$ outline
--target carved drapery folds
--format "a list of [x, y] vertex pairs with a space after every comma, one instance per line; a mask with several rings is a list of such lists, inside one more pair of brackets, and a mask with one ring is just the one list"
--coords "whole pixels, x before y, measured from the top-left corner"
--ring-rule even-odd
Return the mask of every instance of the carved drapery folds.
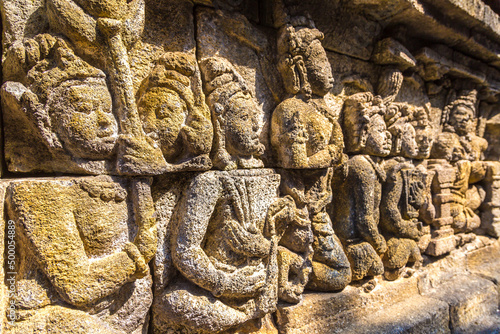
[[[150, 329], [153, 333], [277, 332], [272, 314], [279, 308], [301, 303], [308, 291], [334, 294], [350, 285], [370, 291], [379, 279], [390, 281], [410, 276], [432, 259], [449, 253], [481, 236], [500, 237], [500, 163], [495, 157], [495, 109], [499, 98], [492, 81], [457, 63], [461, 58], [443, 46], [428, 46], [423, 38], [415, 45], [405, 29], [381, 29], [365, 9], [356, 10], [356, 25], [377, 26], [374, 33], [356, 37], [347, 24], [327, 22], [312, 2], [270, 1], [253, 10], [250, 1], [126, 0], [4, 0], [2, 6], [4, 21], [2, 102], [4, 151], [9, 180], [0, 182], [7, 220], [15, 222], [16, 262], [14, 268], [18, 293], [0, 299], [0, 311], [12, 303], [18, 315], [14, 322], [5, 317], [7, 333], [145, 333]], [[355, 40], [351, 48], [336, 35], [343, 33]]]

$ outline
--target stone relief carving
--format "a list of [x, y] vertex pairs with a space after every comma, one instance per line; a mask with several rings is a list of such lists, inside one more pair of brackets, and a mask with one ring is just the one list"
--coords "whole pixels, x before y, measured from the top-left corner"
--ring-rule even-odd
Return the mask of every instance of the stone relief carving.
[[165, 54], [143, 84], [138, 102], [138, 110], [144, 130], [147, 136], [156, 142], [161, 149], [167, 163], [172, 165], [166, 167], [164, 171], [189, 170], [206, 170], [211, 168], [211, 162], [209, 155], [211, 149], [213, 133], [208, 107], [204, 101], [205, 97], [197, 83], [198, 75], [196, 60], [193, 56], [178, 52]]
[[48, 332], [61, 333], [71, 332], [142, 333], [147, 323], [148, 311], [152, 301], [151, 278], [147, 264], [154, 255], [156, 247], [156, 226], [150, 188], [150, 180], [140, 178], [132, 180], [97, 177], [54, 180], [26, 181], [11, 184], [7, 191], [7, 203], [9, 218], [19, 222], [16, 232], [19, 239], [18, 258], [16, 270], [17, 293], [14, 300], [19, 317], [10, 329], [12, 333]]
[[378, 227], [380, 214], [379, 208], [382, 194], [382, 183], [386, 181], [386, 173], [384, 169], [382, 158], [388, 156], [391, 150], [391, 135], [388, 131], [384, 120], [385, 106], [380, 96], [374, 96], [370, 93], [358, 93], [349, 97], [344, 103], [344, 135], [347, 153], [354, 154], [347, 163], [347, 175], [341, 175], [334, 178], [333, 183], [334, 194], [331, 213], [333, 226], [344, 246], [351, 265], [353, 280], [359, 280], [367, 276], [381, 275], [384, 271], [380, 256], [387, 252], [387, 244]]
[[[264, 165], [255, 155], [263, 154], [263, 146], [258, 139], [259, 129], [255, 117], [255, 104], [241, 77], [227, 60], [215, 57], [206, 59], [201, 64], [208, 100], [215, 126], [215, 155], [213, 159], [215, 166], [223, 170], [203, 173], [194, 177], [180, 198], [170, 223], [170, 256], [177, 272], [171, 282], [156, 296], [153, 308], [155, 329], [159, 331], [170, 329], [192, 332], [208, 332], [219, 331], [243, 325], [247, 322], [258, 320], [275, 309], [278, 297], [277, 285], [278, 275], [278, 242], [289, 219], [293, 220], [295, 207], [290, 198], [278, 199], [279, 175], [268, 169], [250, 169]], [[234, 170], [239, 167], [251, 168]]]
[[333, 78], [325, 51], [321, 45], [322, 33], [314, 27], [313, 22], [303, 17], [294, 17], [289, 23], [282, 26], [278, 33], [278, 64], [286, 90], [290, 96], [280, 103], [273, 112], [271, 123], [271, 141], [282, 175], [282, 193], [293, 198], [302, 218], [288, 227], [282, 239], [279, 251], [280, 259], [280, 280], [279, 284], [280, 298], [288, 302], [296, 303], [300, 301], [303, 291], [307, 284], [309, 288], [322, 291], [342, 290], [350, 281], [350, 267], [340, 243], [332, 228], [329, 216], [326, 212], [326, 207], [331, 201], [331, 180], [333, 173], [332, 167], [340, 165], [345, 159], [341, 129], [335, 116], [322, 98], [332, 87]]
[[[196, 60], [188, 52], [166, 53], [155, 62], [156, 66], [144, 81], [141, 90], [135, 89], [129, 51], [137, 42], [144, 28], [144, 1], [127, 1], [122, 4], [97, 1], [91, 3], [67, 0], [56, 0], [47, 2], [46, 11], [51, 30], [65, 38], [42, 33], [34, 38], [14, 42], [7, 50], [5, 60], [14, 69], [8, 69], [6, 77], [12, 79], [3, 88], [7, 124], [22, 123], [24, 136], [7, 133], [9, 140], [7, 156], [11, 170], [26, 172], [34, 170], [91, 174], [153, 175], [184, 170], [207, 170], [212, 166], [209, 157], [212, 141], [212, 126], [200, 83], [200, 76]], [[82, 80], [87, 77], [99, 77], [101, 88], [97, 88], [84, 97], [94, 101], [78, 101], [81, 110], [90, 108], [89, 104], [101, 104], [110, 115], [99, 119], [92, 124], [84, 125], [81, 116], [79, 133], [57, 133], [59, 125], [47, 121], [47, 112], [40, 111], [58, 103], [64, 105], [69, 98], [65, 95], [55, 96], [55, 88], [63, 83], [72, 85], [69, 80]], [[84, 147], [74, 151], [77, 145], [97, 145], [92, 143], [79, 144], [93, 135], [86, 130], [95, 126], [108, 127], [112, 130], [100, 130], [97, 136], [107, 141], [106, 155], [95, 153]], [[73, 127], [78, 126], [73, 112], [64, 111], [61, 118], [73, 118]], [[21, 153], [28, 151], [33, 144], [43, 152], [32, 149], [33, 155]], [[152, 120], [152, 111], [156, 108], [160, 108], [155, 111], [156, 121]], [[46, 163], [38, 164], [41, 153]], [[31, 136], [41, 136], [42, 140], [34, 141]], [[166, 99], [171, 104], [162, 111]], [[116, 6], [123, 6], [118, 12], [111, 9]], [[49, 105], [44, 105], [51, 93], [51, 99]], [[34, 94], [24, 94], [27, 87]], [[45, 74], [49, 69], [53, 69], [52, 74]], [[178, 103], [185, 105], [176, 110]], [[169, 113], [168, 120], [162, 115]], [[141, 104], [139, 113], [137, 99]], [[179, 101], [173, 101], [174, 95]]]
[[[8, 156], [17, 171], [39, 170], [53, 170], [57, 171], [103, 173], [112, 168], [107, 161], [115, 154], [115, 148], [118, 132], [118, 125], [112, 110], [112, 101], [106, 82], [106, 76], [102, 71], [90, 65], [74, 54], [65, 41], [48, 34], [43, 34], [27, 41], [23, 50], [28, 61], [25, 66], [31, 66], [26, 75], [26, 86], [19, 82], [9, 81], [2, 86], [2, 98], [4, 109], [9, 111], [4, 120], [12, 129], [6, 132], [7, 138], [13, 139], [7, 146]], [[15, 123], [21, 127], [21, 138], [13, 132]], [[33, 155], [23, 155], [25, 150]]]
[[[198, 175], [191, 182], [186, 192], [178, 205], [177, 214], [172, 221], [171, 248], [173, 264], [178, 271], [176, 278], [155, 298], [154, 308], [155, 322], [162, 331], [171, 328], [179, 330], [183, 328], [189, 332], [203, 332], [218, 331], [241, 325], [250, 320], [258, 319], [275, 310], [277, 299], [277, 280], [278, 276], [277, 245], [281, 231], [286, 223], [285, 219], [280, 219], [282, 206], [276, 200], [280, 177], [270, 170], [243, 170], [227, 172], [209, 172]], [[284, 200], [283, 206], [292, 206], [293, 202]]]
[[[369, 36], [362, 37], [375, 48], [371, 59], [366, 51], [342, 54], [333, 32], [318, 30], [327, 24], [304, 13], [306, 8], [319, 15], [314, 3], [302, 4], [292, 0], [271, 2], [253, 10], [247, 1], [176, 0], [163, 5], [155, 0], [48, 0], [37, 4], [42, 23], [17, 20], [10, 9], [17, 0], [6, 0], [2, 7], [8, 25], [25, 26], [23, 34], [7, 25], [4, 35], [2, 102], [6, 160], [10, 172], [89, 174], [100, 176], [38, 179], [10, 173], [20, 180], [6, 181], [6, 218], [15, 221], [18, 241], [17, 294], [7, 302], [15, 304], [19, 319], [6, 328], [9, 333], [53, 332], [146, 333], [278, 332], [275, 323], [284, 323], [282, 310], [302, 305], [315, 292], [334, 293], [360, 288], [369, 293], [380, 282], [408, 278], [429, 262], [485, 235], [500, 236], [500, 161], [485, 161], [488, 144], [478, 117], [486, 117], [479, 100], [489, 104], [497, 98], [492, 87], [485, 87], [463, 70], [443, 70], [428, 49], [413, 58], [404, 31], [385, 30], [378, 43]], [[150, 36], [165, 23], [162, 39]], [[185, 29], [187, 35], [172, 42], [172, 35]], [[352, 22], [382, 27], [364, 18]]]
[[258, 110], [257, 105], [244, 80], [234, 68], [225, 58], [212, 57], [203, 60], [200, 66], [203, 73], [208, 104], [212, 113], [212, 118], [214, 126], [214, 151], [213, 162], [215, 167], [222, 170], [232, 170], [238, 168], [255, 168], [264, 167], [263, 162], [258, 158], [264, 153], [265, 147], [259, 140], [260, 130], [256, 119]]

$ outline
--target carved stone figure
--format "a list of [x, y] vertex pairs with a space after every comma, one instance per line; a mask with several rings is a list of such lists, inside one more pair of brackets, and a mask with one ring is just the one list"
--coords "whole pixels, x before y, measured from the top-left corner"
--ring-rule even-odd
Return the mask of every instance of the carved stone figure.
[[475, 110], [476, 98], [476, 91], [472, 91], [467, 95], [458, 98], [445, 108], [443, 115], [443, 132], [438, 135], [432, 147], [431, 156], [434, 160], [430, 161], [429, 167], [436, 171], [433, 186], [433, 193], [436, 210], [436, 216], [433, 222], [435, 228], [433, 240], [428, 251], [432, 255], [441, 255], [453, 250], [462, 238], [457, 239], [453, 234], [471, 232], [480, 226], [481, 222], [479, 217], [475, 212], [479, 207], [484, 199], [484, 191], [481, 185], [473, 185], [485, 178], [487, 166], [480, 160], [487, 146], [487, 142], [475, 134], [476, 124]]
[[290, 224], [281, 241], [280, 254], [280, 298], [289, 302], [298, 302], [307, 283], [310, 289], [325, 291], [342, 290], [350, 281], [350, 271], [349, 264], [339, 241], [332, 228], [330, 219], [326, 211], [326, 206], [331, 200], [331, 178], [333, 171], [330, 167], [338, 166], [344, 161], [342, 132], [336, 118], [323, 99], [332, 86], [333, 79], [329, 62], [320, 41], [324, 37], [314, 26], [313, 22], [303, 17], [296, 17], [280, 28], [278, 39], [279, 67], [286, 89], [290, 96], [278, 105], [273, 113], [271, 123], [271, 141], [282, 175], [282, 193], [293, 198], [304, 219], [295, 224]]
[[[426, 170], [421, 166], [417, 169], [413, 163], [413, 159], [421, 156], [424, 149], [419, 147], [419, 143], [425, 142], [425, 132], [420, 133], [419, 141], [417, 144], [416, 131], [411, 121], [417, 116], [414, 106], [404, 103], [394, 103], [403, 82], [403, 75], [400, 70], [389, 67], [384, 70], [379, 80], [378, 93], [382, 96], [386, 109], [384, 117], [391, 136], [392, 145], [390, 157], [383, 165], [387, 176], [382, 188], [382, 195], [380, 207], [380, 228], [387, 241], [387, 250], [382, 258], [385, 266], [384, 276], [390, 280], [395, 280], [402, 274], [408, 264], [419, 267], [423, 260], [417, 243], [422, 235], [423, 225], [419, 220], [420, 210], [428, 198], [427, 193]], [[425, 115], [419, 114], [420, 125], [425, 127]]]
[[391, 135], [387, 130], [384, 120], [385, 106], [381, 98], [370, 93], [360, 93], [350, 96], [345, 102], [343, 111], [346, 151], [350, 154], [354, 154], [347, 163], [347, 173], [335, 176], [333, 180], [333, 196], [331, 212], [333, 227], [343, 244], [350, 262], [353, 280], [359, 280], [367, 276], [373, 276], [383, 274], [384, 268], [380, 256], [386, 252], [387, 244], [379, 229], [379, 222], [380, 214], [379, 209], [382, 193], [382, 185], [386, 179], [382, 158], [388, 155], [391, 150]]
[[[277, 249], [281, 227], [293, 215], [287, 214], [284, 219], [274, 227], [273, 218], [283, 208], [276, 204], [277, 209], [273, 211], [272, 204], [277, 200], [279, 181], [279, 177], [270, 170], [262, 170], [212, 171], [201, 174], [194, 178], [176, 208], [176, 212], [172, 222], [171, 249], [171, 256], [178, 273], [165, 290], [155, 297], [155, 303], [153, 308], [155, 327], [163, 332], [168, 329], [185, 330], [191, 332], [215, 332], [239, 326], [251, 320], [257, 320], [274, 311], [277, 303], [277, 282], [278, 274]], [[293, 205], [292, 201], [284, 199], [286, 205]]]
[[476, 135], [477, 121], [475, 109], [477, 91], [473, 90], [467, 95], [460, 97], [444, 108], [442, 119], [443, 130], [437, 137], [432, 148], [431, 158], [436, 159], [444, 159], [453, 163], [462, 160], [477, 161], [483, 159], [483, 154], [486, 149], [488, 144], [486, 140]]
[[157, 142], [168, 164], [165, 171], [190, 170], [205, 170], [211, 167], [209, 155], [211, 149], [213, 134], [210, 112], [204, 101], [205, 97], [200, 87], [195, 84], [198, 78], [197, 65], [194, 57], [184, 53], [177, 52], [165, 54], [141, 88], [144, 92], [138, 101], [138, 108], [144, 130], [148, 136]]
[[[215, 332], [247, 326], [249, 322], [258, 322], [267, 314], [275, 311], [278, 295], [278, 270], [277, 249], [279, 240], [288, 221], [295, 221], [295, 205], [289, 197], [278, 198], [279, 175], [268, 169], [251, 170], [244, 169], [227, 171], [212, 171], [197, 175], [191, 181], [176, 207], [171, 223], [170, 250], [173, 264], [178, 272], [169, 284], [155, 296], [153, 311], [155, 329], [162, 332], [170, 330], [197, 332]], [[263, 152], [262, 144], [258, 140], [259, 128], [252, 117], [256, 110], [252, 97], [245, 89], [244, 84], [227, 60], [219, 58], [211, 58], [202, 62], [201, 68], [204, 74], [206, 89], [209, 93], [208, 99], [216, 125], [216, 153], [213, 163], [221, 169], [234, 169], [238, 166], [254, 167], [263, 165], [254, 155]]]
[[150, 180], [144, 179], [127, 180], [108, 177], [23, 181], [12, 183], [8, 190], [7, 203], [9, 217], [17, 223], [16, 228], [19, 255], [16, 270], [17, 292], [13, 298], [19, 317], [14, 325], [9, 327], [9, 333], [33, 333], [38, 332], [63, 333], [142, 333], [146, 330], [149, 307], [152, 301], [151, 280], [147, 263], [153, 257], [156, 247], [156, 227], [153, 204], [150, 192]]
[[392, 280], [397, 279], [408, 263], [413, 264], [417, 268], [423, 260], [417, 243], [422, 235], [422, 224], [419, 220], [420, 210], [428, 199], [427, 193], [426, 170], [421, 166], [417, 169], [411, 160], [420, 156], [424, 149], [420, 149], [416, 140], [416, 132], [410, 121], [414, 116], [409, 106], [403, 104], [400, 109], [407, 109], [399, 116], [395, 117], [399, 119], [394, 121], [390, 129], [393, 140], [393, 147], [392, 152], [401, 156], [392, 158], [385, 163], [387, 178], [383, 188], [380, 209], [380, 227], [387, 240], [387, 251], [384, 255], [383, 260], [385, 268], [385, 278]]
[[80, 0], [49, 0], [47, 4], [48, 19], [53, 29], [62, 32], [75, 46], [79, 53], [90, 55], [99, 66], [105, 66], [105, 70], [109, 74], [111, 91], [115, 105], [115, 110], [118, 121], [120, 135], [118, 139], [117, 156], [117, 169], [120, 174], [134, 175], [139, 174], [160, 174], [166, 167], [166, 162], [159, 147], [144, 133], [138, 113], [127, 49], [136, 43], [144, 28], [145, 12], [145, 0], [97, 0], [88, 2]]
[[238, 168], [256, 168], [263, 167], [263, 162], [258, 157], [263, 154], [265, 149], [264, 145], [260, 143], [259, 138], [260, 129], [256, 119], [259, 108], [247, 87], [243, 78], [236, 72], [234, 68], [226, 59], [218, 57], [211, 57], [202, 61], [200, 66], [204, 77], [205, 89], [208, 96], [208, 104], [212, 113], [212, 118], [214, 125], [214, 155], [212, 159], [215, 167], [222, 170], [230, 170]]
[[[106, 78], [103, 72], [91, 66], [75, 55], [63, 40], [44, 33], [27, 42], [26, 56], [33, 59], [25, 66], [32, 66], [27, 72], [25, 85], [18, 82], [6, 82], [2, 87], [2, 99], [6, 114], [6, 122], [10, 128], [5, 135], [10, 139], [6, 151], [13, 170], [20, 171], [40, 170], [49, 171], [90, 173], [105, 173], [114, 170], [111, 161], [115, 153], [115, 147], [118, 135], [118, 126], [112, 110], [112, 100], [106, 84]], [[14, 132], [16, 121], [23, 132]]]

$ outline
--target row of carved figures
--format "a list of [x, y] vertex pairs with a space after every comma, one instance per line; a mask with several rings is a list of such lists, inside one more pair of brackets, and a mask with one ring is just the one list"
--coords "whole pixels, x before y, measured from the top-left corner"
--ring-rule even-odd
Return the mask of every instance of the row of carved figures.
[[[422, 253], [438, 257], [473, 239], [475, 231], [498, 237], [500, 163], [481, 160], [488, 143], [476, 135], [476, 93], [471, 90], [448, 105], [443, 112], [441, 131], [432, 128], [428, 109], [394, 101], [402, 83], [402, 72], [388, 68], [376, 95], [368, 92], [348, 96], [338, 117], [323, 98], [332, 88], [333, 76], [327, 55], [321, 44], [322, 34], [307, 17], [289, 17], [277, 33], [278, 66], [287, 95], [274, 110], [270, 122], [270, 140], [276, 163], [268, 170], [260, 158], [266, 148], [260, 141], [259, 106], [243, 78], [226, 58], [212, 57], [200, 60], [186, 53], [165, 53], [135, 93], [126, 49], [139, 37], [144, 21], [144, 3], [139, 0], [124, 1], [116, 12], [98, 1], [47, 0], [48, 22], [65, 37], [42, 34], [9, 47], [7, 63], [24, 74], [2, 86], [2, 95], [7, 119], [30, 124], [19, 132], [29, 144], [43, 144], [46, 151], [33, 153], [39, 158], [40, 170], [131, 175], [135, 178], [105, 176], [10, 182], [6, 196], [8, 216], [16, 225], [17, 250], [15, 307], [17, 320], [7, 328], [14, 333], [55, 332], [142, 333], [150, 313], [156, 332], [214, 332], [237, 328], [274, 312], [278, 302], [299, 303], [305, 289], [329, 292], [340, 291], [351, 282], [383, 274], [391, 280], [423, 262]], [[195, 173], [169, 173], [151, 180], [136, 175], [156, 175], [174, 171], [199, 171]], [[20, 158], [13, 154], [9, 158], [13, 165]], [[71, 45], [87, 54], [76, 55]], [[152, 262], [154, 287], [148, 264]], [[208, 171], [213, 165], [222, 171]]]

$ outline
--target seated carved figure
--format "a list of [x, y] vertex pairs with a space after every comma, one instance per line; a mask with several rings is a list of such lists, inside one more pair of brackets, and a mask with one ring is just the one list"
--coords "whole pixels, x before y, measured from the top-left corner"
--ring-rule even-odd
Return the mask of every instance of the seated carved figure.
[[[470, 232], [479, 226], [481, 222], [475, 211], [481, 204], [483, 190], [477, 185], [471, 185], [485, 178], [487, 167], [481, 160], [487, 147], [487, 141], [475, 134], [477, 121], [475, 113], [476, 91], [472, 91], [468, 95], [459, 97], [446, 107], [443, 113], [443, 132], [438, 135], [432, 147], [431, 158], [435, 159], [434, 164], [436, 171], [437, 183], [434, 190], [436, 194], [442, 193], [441, 184], [452, 183], [445, 191], [450, 193], [445, 201], [438, 206], [446, 205], [450, 208], [445, 211], [450, 213], [451, 225], [455, 232]], [[447, 217], [438, 217], [436, 227], [440, 227], [442, 221], [446, 221]], [[451, 162], [452, 166], [447, 165], [446, 161]]]
[[22, 135], [12, 133], [13, 129], [7, 131], [5, 135], [11, 139], [7, 149], [7, 157], [14, 170], [27, 171], [37, 169], [48, 171], [95, 173], [105, 173], [113, 170], [111, 160], [115, 154], [115, 147], [118, 136], [118, 125], [112, 110], [112, 100], [106, 84], [106, 78], [103, 72], [91, 66], [75, 55], [63, 40], [46, 34], [38, 36], [29, 43], [42, 51], [40, 57], [26, 73], [26, 86], [19, 82], [5, 82], [1, 92], [6, 113], [6, 122], [10, 125], [19, 124]]
[[[397, 279], [408, 263], [419, 266], [423, 260], [417, 243], [422, 235], [422, 224], [419, 220], [420, 210], [428, 200], [427, 191], [426, 170], [421, 164], [416, 168], [412, 159], [425, 158], [422, 154], [430, 149], [420, 148], [419, 144], [426, 145], [426, 140], [423, 139], [424, 133], [419, 133], [421, 137], [417, 143], [415, 127], [410, 123], [414, 115], [411, 111], [404, 116], [395, 121], [390, 129], [393, 140], [393, 154], [400, 155], [386, 161], [385, 166], [387, 179], [383, 187], [382, 198], [380, 208], [380, 227], [387, 240], [387, 251], [384, 256], [383, 260], [385, 267], [385, 278], [392, 280]], [[398, 143], [398, 147], [394, 148], [394, 143]], [[409, 109], [405, 104], [402, 108]]]
[[159, 145], [168, 165], [164, 168], [168, 171], [187, 170], [205, 170], [211, 168], [211, 162], [209, 158], [213, 136], [212, 124], [210, 118], [210, 112], [204, 101], [205, 97], [201, 89], [193, 92], [193, 81], [197, 80], [197, 69], [195, 57], [182, 53], [167, 53], [160, 59], [159, 63], [143, 84], [143, 92], [138, 100], [138, 109], [145, 133]]
[[336, 175], [333, 180], [333, 196], [331, 212], [333, 227], [343, 244], [350, 262], [353, 280], [359, 280], [367, 276], [380, 275], [385, 271], [380, 256], [386, 252], [387, 244], [379, 229], [379, 209], [382, 192], [382, 185], [386, 179], [382, 158], [388, 155], [391, 150], [391, 135], [387, 130], [384, 120], [385, 106], [380, 98], [369, 93], [358, 93], [349, 97], [345, 102], [343, 110], [344, 114], [344, 135], [347, 153], [353, 154], [347, 163], [347, 174]]
[[298, 225], [290, 224], [281, 241], [279, 250], [280, 262], [280, 298], [289, 302], [298, 302], [306, 285], [311, 289], [323, 291], [342, 290], [350, 281], [350, 267], [340, 243], [332, 228], [330, 218], [326, 212], [326, 206], [330, 203], [332, 194], [331, 186], [332, 168], [341, 165], [344, 161], [342, 132], [333, 111], [325, 104], [324, 97], [332, 87], [333, 79], [331, 69], [326, 53], [321, 44], [322, 33], [315, 28], [313, 22], [303, 17], [296, 17], [280, 28], [278, 40], [279, 68], [289, 96], [277, 106], [273, 113], [271, 121], [271, 141], [282, 175], [282, 193], [292, 197], [303, 218]]
[[147, 263], [154, 255], [156, 248], [156, 227], [153, 204], [150, 192], [150, 179], [126, 180], [106, 176], [53, 180], [39, 180], [15, 182], [10, 185], [7, 196], [9, 218], [16, 222], [16, 235], [19, 254], [16, 271], [17, 292], [11, 301], [15, 306], [18, 317], [14, 324], [8, 327], [7, 333], [143, 333], [147, 328], [148, 311], [152, 301], [151, 280]]
[[[245, 90], [242, 80], [227, 61], [221, 58], [210, 58], [202, 62], [201, 67], [206, 79], [206, 90], [211, 92], [208, 98], [210, 108], [217, 123], [216, 130], [217, 150], [214, 164], [225, 171], [209, 171], [194, 177], [177, 205], [171, 224], [170, 250], [173, 263], [178, 272], [165, 289], [156, 294], [153, 309], [154, 328], [163, 332], [173, 330], [197, 333], [215, 332], [244, 326], [250, 322], [259, 320], [276, 309], [278, 268], [277, 249], [279, 238], [288, 220], [294, 220], [294, 205], [290, 198], [278, 199], [279, 175], [268, 169], [242, 169], [226, 171], [241, 166], [262, 166], [253, 155], [262, 152], [263, 146], [258, 140], [259, 127], [255, 125], [255, 104]], [[210, 89], [220, 85], [227, 89]]]
[[445, 159], [453, 163], [461, 160], [478, 161], [484, 158], [483, 154], [486, 149], [488, 144], [486, 140], [480, 137], [475, 134], [477, 125], [476, 112], [476, 91], [472, 91], [468, 95], [459, 97], [449, 105], [445, 107], [442, 118], [443, 130], [437, 137], [433, 145], [431, 153], [431, 158], [436, 159]]

